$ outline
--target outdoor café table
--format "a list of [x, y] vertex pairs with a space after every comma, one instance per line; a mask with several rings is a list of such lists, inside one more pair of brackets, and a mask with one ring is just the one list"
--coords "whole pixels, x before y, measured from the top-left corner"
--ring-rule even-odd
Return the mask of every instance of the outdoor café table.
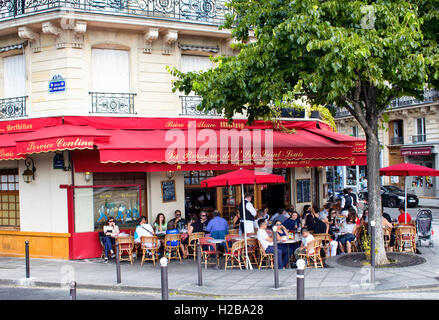
[[223, 243], [227, 242], [226, 241], [225, 239], [210, 239], [212, 240], [207, 240], [208, 244], [209, 243], [215, 244], [216, 252], [216, 256], [217, 264], [215, 268], [215, 269], [219, 269], [219, 256], [218, 249], [217, 245]]
[[293, 239], [290, 239], [286, 236], [282, 237], [282, 240], [279, 240], [278, 243], [281, 244], [285, 244], [287, 245], [287, 249], [288, 259], [287, 269], [291, 268], [290, 267], [289, 258], [290, 260], [290, 246], [287, 244], [296, 244], [301, 242], [302, 240], [301, 234], [296, 233]]

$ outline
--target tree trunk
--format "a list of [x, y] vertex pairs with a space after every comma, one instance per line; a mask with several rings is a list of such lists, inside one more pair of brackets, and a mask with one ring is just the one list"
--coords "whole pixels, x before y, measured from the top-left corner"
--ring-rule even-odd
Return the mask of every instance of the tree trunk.
[[378, 128], [372, 128], [373, 133], [367, 130], [366, 129], [367, 151], [367, 174], [369, 217], [369, 221], [375, 221], [375, 238], [370, 240], [375, 242], [375, 259], [376, 265], [382, 265], [388, 263], [384, 243], [383, 232], [382, 215], [381, 190], [381, 184], [379, 172], [380, 166], [380, 144], [376, 133]]

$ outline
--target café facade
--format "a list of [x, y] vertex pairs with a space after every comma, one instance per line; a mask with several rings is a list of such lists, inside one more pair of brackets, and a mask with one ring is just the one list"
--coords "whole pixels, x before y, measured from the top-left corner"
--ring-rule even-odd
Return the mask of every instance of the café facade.
[[164, 213], [168, 220], [173, 218], [175, 210], [180, 209], [184, 215], [202, 210], [218, 209], [226, 219], [231, 220], [239, 204], [241, 191], [238, 187], [200, 188], [200, 182], [205, 179], [238, 168], [253, 168], [285, 176], [285, 184], [245, 186], [246, 191], [254, 193], [255, 208], [268, 207], [271, 213], [280, 208], [294, 205], [300, 212], [305, 204], [321, 206], [326, 202], [327, 190], [325, 167], [362, 165], [366, 163], [365, 140], [336, 133], [326, 124], [318, 119], [280, 120], [276, 122], [257, 121], [248, 126], [245, 119], [229, 121], [218, 117], [206, 118], [182, 117], [172, 118], [73, 116], [57, 116], [0, 122], [0, 175], [1, 185], [0, 256], [24, 256], [24, 241], [30, 241], [30, 256], [39, 258], [78, 259], [101, 257], [101, 250], [98, 235], [109, 216], [113, 216], [122, 230], [134, 229], [138, 218], [144, 214], [152, 224], [158, 213]]

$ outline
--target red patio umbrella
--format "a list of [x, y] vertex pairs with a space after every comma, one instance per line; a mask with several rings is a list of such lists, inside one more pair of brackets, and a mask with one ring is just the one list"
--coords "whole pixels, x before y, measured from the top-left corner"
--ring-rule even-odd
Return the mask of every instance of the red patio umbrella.
[[278, 175], [270, 174], [264, 172], [244, 169], [241, 169], [217, 176], [204, 180], [200, 183], [201, 187], [209, 187], [226, 186], [241, 185], [241, 191], [243, 211], [244, 229], [244, 234], [246, 253], [246, 266], [252, 269], [251, 263], [249, 263], [249, 259], [247, 249], [247, 235], [245, 215], [244, 198], [244, 184], [251, 184], [249, 185], [259, 184], [285, 183], [284, 177]]
[[[405, 176], [405, 212], [407, 212], [407, 181], [406, 176], [439, 176], [439, 170], [437, 170], [430, 168], [414, 164], [408, 163], [402, 163], [395, 165], [386, 167], [380, 169], [380, 175], [393, 176]], [[406, 214], [405, 217], [406, 220]]]

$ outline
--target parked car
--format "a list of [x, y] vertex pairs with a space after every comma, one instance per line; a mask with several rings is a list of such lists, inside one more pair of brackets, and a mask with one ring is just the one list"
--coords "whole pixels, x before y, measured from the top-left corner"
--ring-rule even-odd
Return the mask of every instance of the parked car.
[[[387, 207], [393, 208], [397, 207], [401, 204], [405, 205], [405, 195], [404, 191], [397, 187], [392, 185], [386, 185], [381, 187], [382, 206]], [[414, 194], [409, 193], [407, 194], [408, 202], [407, 207], [417, 207], [419, 203], [418, 197]], [[368, 191], [363, 191], [359, 193], [359, 198], [367, 201], [368, 197]]]

